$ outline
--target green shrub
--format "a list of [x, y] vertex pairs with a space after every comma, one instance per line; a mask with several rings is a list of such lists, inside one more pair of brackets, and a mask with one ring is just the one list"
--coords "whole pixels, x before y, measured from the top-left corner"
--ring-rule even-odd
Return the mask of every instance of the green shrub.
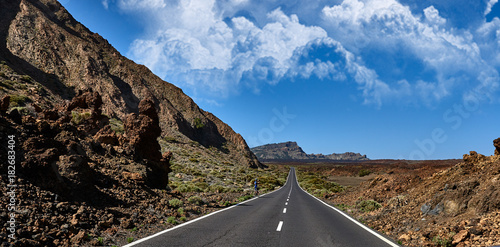
[[367, 175], [371, 174], [371, 171], [369, 170], [361, 169], [358, 173], [359, 177], [367, 176]]
[[178, 143], [178, 140], [176, 138], [168, 136], [166, 136], [162, 139], [166, 142], [173, 143]]
[[180, 217], [179, 220], [183, 222], [187, 221], [187, 218], [184, 216]]
[[240, 198], [239, 196], [238, 201], [242, 202], [247, 200], [253, 197], [252, 195], [246, 195], [241, 197]]
[[99, 245], [101, 245], [102, 247], [104, 240], [104, 238], [102, 237], [98, 237], [98, 240], [97, 238]]
[[222, 201], [218, 204], [221, 206], [226, 207], [234, 205], [233, 204], [232, 202], [228, 201], [223, 201], [222, 203]]
[[16, 110], [22, 115], [29, 115], [30, 113], [30, 111], [25, 107], [18, 107], [20, 106], [11, 108], [11, 112], [12, 110]]
[[198, 205], [202, 205], [204, 203], [202, 199], [200, 198], [202, 197], [196, 196], [190, 196], [192, 197], [188, 198], [188, 202], [194, 204]]
[[21, 80], [27, 82], [31, 82], [32, 80], [32, 78], [31, 77], [27, 75], [23, 75], [22, 77], [21, 75]]
[[195, 118], [193, 122], [193, 127], [196, 129], [201, 129], [205, 126], [204, 125], [201, 119], [199, 118]]
[[347, 209], [352, 207], [352, 206], [345, 204], [338, 204], [334, 206], [343, 211], [347, 211]]
[[370, 212], [378, 209], [382, 207], [379, 203], [373, 200], [365, 200], [358, 202], [356, 206], [360, 211], [365, 212]]
[[185, 213], [184, 209], [182, 208], [178, 208], [177, 212], [181, 215], [184, 215]]
[[128, 237], [127, 240], [128, 243], [132, 243], [134, 240], [134, 238], [132, 237]]
[[90, 118], [91, 116], [91, 112], [84, 112], [80, 113], [75, 111], [72, 111], [72, 117], [71, 122], [76, 125], [77, 125]]
[[452, 245], [453, 237], [456, 233], [454, 232], [450, 232], [448, 237], [443, 237], [437, 236], [433, 237], [432, 241], [437, 245], [443, 247], [450, 247], [454, 245]]
[[228, 189], [221, 185], [212, 185], [209, 187], [209, 191], [211, 192], [224, 193], [228, 191]]
[[122, 121], [118, 119], [114, 118], [112, 118], [109, 120], [109, 124], [111, 128], [115, 133], [120, 134], [124, 133], [124, 126]]
[[176, 199], [173, 199], [169, 200], [169, 204], [171, 207], [178, 208], [183, 206], [183, 202], [181, 200], [174, 198]]
[[10, 106], [13, 107], [18, 107], [25, 106], [26, 103], [30, 101], [30, 100], [27, 96], [21, 95], [10, 95]]
[[192, 192], [201, 192], [202, 190], [202, 189], [193, 184], [189, 184], [183, 183], [176, 188], [179, 192], [183, 193]]
[[167, 218], [167, 222], [171, 224], [174, 224], [175, 225], [179, 223], [177, 222], [175, 217], [171, 216]]

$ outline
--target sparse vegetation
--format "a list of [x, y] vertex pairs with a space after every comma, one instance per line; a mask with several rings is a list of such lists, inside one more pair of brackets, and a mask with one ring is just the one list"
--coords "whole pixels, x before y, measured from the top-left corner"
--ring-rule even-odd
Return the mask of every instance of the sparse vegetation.
[[174, 224], [174, 225], [178, 224], [178, 223], [175, 217], [171, 216], [167, 218], [167, 223]]
[[363, 177], [371, 174], [372, 172], [370, 170], [362, 169], [358, 172], [359, 177]]
[[183, 202], [180, 200], [175, 198], [170, 200], [169, 201], [169, 206], [173, 207], [174, 208], [178, 208], [183, 206]]
[[10, 95], [10, 106], [13, 107], [21, 107], [27, 105], [25, 104], [31, 100], [26, 96], [22, 95]]
[[252, 198], [254, 196], [250, 195], [244, 195], [246, 196], [239, 197], [238, 200], [240, 202], [242, 202]]
[[205, 126], [200, 118], [195, 118], [193, 122], [193, 127], [196, 129], [201, 129]]
[[76, 111], [72, 111], [71, 113], [72, 115], [71, 123], [72, 121], [72, 123], [77, 125], [90, 118], [91, 117], [91, 113], [89, 112], [81, 112], [81, 113]]
[[101, 244], [101, 247], [104, 243], [104, 238], [102, 237], [98, 237], [98, 239], [97, 239], [100, 246]]
[[340, 203], [342, 204], [336, 204], [335, 207], [343, 211], [346, 211], [350, 208], [352, 208], [352, 206], [346, 204]]
[[373, 200], [362, 200], [356, 204], [356, 206], [360, 211], [365, 212], [370, 212], [378, 209], [382, 207], [379, 203]]
[[134, 240], [134, 238], [132, 237], [128, 237], [127, 240], [128, 243], [132, 243]]
[[32, 82], [32, 78], [30, 76], [26, 75], [22, 75], [21, 78], [22, 81], [28, 82]]
[[188, 198], [188, 202], [196, 205], [202, 205], [203, 203], [203, 199], [202, 201], [201, 197], [197, 196], [190, 196], [192, 197]]
[[434, 236], [432, 240], [437, 246], [446, 247], [450, 247], [454, 245], [452, 245], [453, 237], [456, 233], [454, 232], [450, 232], [447, 237]]
[[322, 177], [314, 173], [310, 172], [305, 173], [303, 172], [298, 172], [297, 174], [299, 183], [302, 188], [309, 192], [318, 197], [324, 197], [334, 193], [338, 193], [344, 191], [345, 187], [334, 182], [328, 181], [326, 177]]
[[112, 130], [117, 134], [121, 134], [124, 133], [124, 126], [122, 121], [118, 119], [114, 118], [110, 118], [112, 119], [109, 119], [109, 125], [110, 125]]

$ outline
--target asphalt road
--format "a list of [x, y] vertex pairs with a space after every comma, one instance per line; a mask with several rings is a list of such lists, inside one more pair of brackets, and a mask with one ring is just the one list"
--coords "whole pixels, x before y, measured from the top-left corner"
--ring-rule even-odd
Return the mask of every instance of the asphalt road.
[[398, 246], [391, 241], [348, 217], [344, 216], [342, 212], [329, 206], [305, 192], [298, 185], [294, 171], [292, 167], [286, 184], [278, 190], [247, 201], [232, 207], [192, 221], [176, 227], [137, 241], [126, 246], [248, 246], [340, 246], [344, 247], [353, 246]]

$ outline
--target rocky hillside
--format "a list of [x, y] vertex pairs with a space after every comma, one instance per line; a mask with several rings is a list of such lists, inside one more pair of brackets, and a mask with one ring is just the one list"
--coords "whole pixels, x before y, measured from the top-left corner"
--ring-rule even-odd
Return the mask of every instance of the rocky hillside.
[[[189, 158], [184, 158], [178, 151], [177, 146], [194, 142], [201, 144], [195, 148], [197, 152], [206, 153], [207, 148], [215, 148], [220, 150], [221, 161], [227, 162], [246, 167], [262, 167], [247, 145], [243, 138], [215, 116], [201, 109], [180, 89], [156, 76], [147, 68], [124, 57], [99, 35], [92, 32], [78, 22], [55, 0], [0, 0], [0, 61], [13, 72], [3, 72], [0, 88], [0, 97], [7, 95], [23, 100], [21, 107], [30, 106], [33, 101], [42, 109], [50, 109], [71, 99], [80, 91], [91, 89], [102, 96], [102, 113], [110, 118], [123, 122], [128, 113], [138, 113], [140, 100], [150, 98], [158, 112], [161, 136], [166, 141], [162, 142], [163, 151], [172, 150], [174, 158], [189, 164]], [[15, 73], [22, 77], [10, 76]]]
[[259, 160], [265, 161], [278, 160], [368, 160], [368, 158], [364, 155], [357, 153], [348, 152], [340, 154], [333, 153], [328, 155], [318, 154], [306, 154], [302, 149], [296, 142], [283, 142], [285, 143], [269, 144], [260, 146], [252, 148], [252, 152], [256, 155]]
[[[3, 160], [2, 167], [4, 173], [0, 174], [0, 193], [5, 197], [0, 202], [0, 221], [5, 223], [0, 230], [0, 246], [119, 246], [178, 224], [251, 197], [251, 182], [256, 178], [263, 182], [263, 189], [271, 190], [285, 183], [286, 172], [278, 173], [269, 169], [250, 169], [228, 163], [218, 164], [207, 163], [197, 169], [170, 162], [172, 152], [160, 153], [160, 146], [157, 138], [161, 133], [157, 111], [152, 99], [142, 99], [139, 104], [138, 114], [132, 113], [127, 116], [122, 124], [102, 114], [103, 99], [99, 93], [87, 91], [79, 94], [66, 104], [56, 105], [54, 109], [43, 109], [33, 102], [28, 106], [22, 106], [27, 99], [5, 96], [0, 101], [0, 153]], [[8, 70], [2, 64], [2, 73], [7, 74], [16, 82], [13, 87], [19, 87], [22, 76]], [[209, 157], [215, 156], [221, 151], [214, 149]], [[169, 181], [168, 173], [174, 173]], [[192, 149], [199, 147], [193, 144]]]
[[[463, 155], [463, 159], [450, 166], [441, 161], [421, 161], [429, 164], [424, 166], [403, 161], [399, 164], [382, 167], [373, 167], [365, 166], [361, 169], [368, 169], [374, 173], [373, 178], [366, 181], [355, 187], [349, 187], [334, 191], [319, 191], [318, 195], [331, 204], [335, 205], [376, 230], [390, 236], [404, 246], [500, 246], [500, 197], [499, 193], [500, 177], [500, 138], [493, 142], [495, 149], [493, 156], [486, 156], [473, 151]], [[324, 167], [320, 177], [327, 178], [338, 176], [338, 167]], [[359, 173], [355, 172], [348, 176], [354, 176]]]

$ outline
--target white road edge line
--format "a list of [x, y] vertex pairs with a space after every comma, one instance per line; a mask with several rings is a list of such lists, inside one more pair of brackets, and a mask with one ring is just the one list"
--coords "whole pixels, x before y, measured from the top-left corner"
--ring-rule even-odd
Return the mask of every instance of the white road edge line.
[[279, 230], [280, 232], [283, 225], [283, 221], [280, 221], [276, 230], [277, 231], [279, 232]]
[[399, 246], [388, 239], [381, 235], [377, 232], [361, 223], [354, 219], [353, 218], [342, 211], [330, 205], [309, 193], [301, 188], [298, 182], [298, 180], [296, 180], [296, 182], [299, 188], [306, 193], [312, 197], [320, 202], [336, 211], [362, 228], [377, 237], [391, 246], [395, 247], [399, 247]]
[[[121, 247], [130, 247], [148, 240], [163, 234], [174, 230], [188, 225], [195, 222], [214, 215], [221, 212], [234, 208], [242, 204], [252, 201], [261, 197], [278, 191], [285, 187], [283, 186], [278, 189], [251, 199], [242, 202], [227, 208], [219, 210], [203, 216], [194, 219], [181, 224], [176, 226], [162, 231], [146, 237], [139, 239], [138, 240], [123, 246]], [[285, 185], [287, 184], [290, 176], [290, 171], [289, 174], [285, 183]]]

